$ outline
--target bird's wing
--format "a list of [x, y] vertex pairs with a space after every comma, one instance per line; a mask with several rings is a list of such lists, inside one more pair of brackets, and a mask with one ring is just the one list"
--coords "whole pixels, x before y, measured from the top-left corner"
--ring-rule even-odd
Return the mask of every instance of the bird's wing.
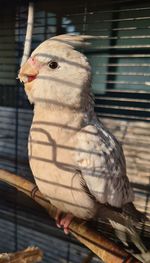
[[[108, 230], [107, 222], [111, 224], [117, 236], [123, 243], [127, 245], [129, 240], [136, 246], [142, 255], [147, 256], [147, 251], [137, 231], [134, 226], [134, 218], [130, 217], [130, 213], [125, 215], [119, 208], [121, 208], [127, 203], [130, 205], [133, 200], [133, 192], [130, 185], [129, 181], [126, 175], [125, 162], [123, 153], [122, 148], [116, 139], [106, 130], [102, 127], [100, 128], [93, 125], [88, 125], [81, 130], [78, 134], [78, 147], [79, 151], [76, 158], [77, 164], [83, 179], [82, 183], [85, 188], [90, 195], [96, 199], [96, 201], [100, 203], [98, 212], [97, 216], [98, 228], [102, 226], [103, 229]], [[104, 227], [106, 223], [106, 228]], [[143, 262], [148, 262], [144, 261], [140, 260]], [[112, 230], [111, 233], [112, 236]]]
[[93, 125], [86, 125], [78, 134], [78, 143], [77, 147], [80, 149], [76, 157], [77, 167], [81, 172], [83, 180], [91, 195], [99, 202], [103, 204], [107, 203], [115, 207], [122, 207], [126, 203], [133, 201], [133, 192], [130, 186], [129, 180], [126, 175], [125, 161], [122, 149], [120, 145], [114, 137], [110, 135], [107, 131], [102, 128], [100, 129]]

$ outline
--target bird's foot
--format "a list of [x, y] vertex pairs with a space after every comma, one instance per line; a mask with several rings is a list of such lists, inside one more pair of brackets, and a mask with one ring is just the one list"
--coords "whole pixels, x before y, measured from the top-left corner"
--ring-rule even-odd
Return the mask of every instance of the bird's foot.
[[74, 216], [70, 213], [64, 214], [61, 210], [57, 209], [56, 216], [55, 218], [57, 227], [61, 228], [62, 226], [64, 230], [64, 233], [67, 234], [69, 233], [69, 226]]

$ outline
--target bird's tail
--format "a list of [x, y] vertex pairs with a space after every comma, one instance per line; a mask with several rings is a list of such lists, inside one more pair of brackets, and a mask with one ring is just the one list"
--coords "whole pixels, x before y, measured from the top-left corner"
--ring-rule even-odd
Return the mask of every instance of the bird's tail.
[[145, 223], [143, 222], [147, 222], [149, 221], [150, 223], [150, 221], [146, 216], [145, 214], [136, 209], [136, 208], [133, 203], [128, 203], [124, 205], [122, 209], [123, 212], [125, 216], [129, 216], [133, 221], [141, 222]]
[[145, 215], [137, 210], [136, 209], [133, 204], [128, 204], [121, 210], [120, 211], [114, 208], [108, 206], [104, 206], [100, 209], [98, 219], [99, 223], [102, 223], [102, 219], [105, 224], [107, 221], [107, 230], [108, 228], [108, 223], [111, 225], [117, 237], [125, 246], [127, 250], [131, 250], [131, 244], [133, 244], [136, 249], [132, 249], [134, 256], [135, 256], [142, 261], [140, 262], [150, 263], [150, 253], [147, 249], [142, 240], [140, 236], [142, 225], [147, 219]]
[[128, 247], [128, 243], [129, 241], [141, 252], [139, 253], [134, 253], [133, 251], [134, 256], [138, 258], [141, 262], [146, 263], [150, 263], [150, 251], [148, 251], [141, 238], [139, 234], [134, 226], [132, 221], [129, 219], [127, 219], [123, 222], [125, 222], [125, 225], [123, 225], [112, 220], [109, 220], [110, 223], [114, 229], [117, 237]]

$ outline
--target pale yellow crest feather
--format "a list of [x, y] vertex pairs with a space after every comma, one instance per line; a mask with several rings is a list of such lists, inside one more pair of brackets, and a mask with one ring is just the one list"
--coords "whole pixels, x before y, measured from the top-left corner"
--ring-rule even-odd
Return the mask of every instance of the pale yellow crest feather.
[[61, 43], [64, 43], [70, 45], [74, 47], [83, 47], [87, 45], [89, 45], [92, 43], [88, 42], [93, 39], [97, 39], [97, 36], [83, 35], [78, 35], [66, 34], [62, 34], [64, 35], [59, 35], [51, 38], [48, 40], [52, 40], [57, 41]]

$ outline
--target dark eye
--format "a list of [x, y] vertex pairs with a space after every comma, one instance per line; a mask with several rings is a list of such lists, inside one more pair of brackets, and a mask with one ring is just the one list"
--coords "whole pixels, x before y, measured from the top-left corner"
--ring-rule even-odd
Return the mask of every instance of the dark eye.
[[58, 63], [55, 61], [50, 61], [48, 64], [49, 68], [54, 69], [56, 69], [58, 67]]

